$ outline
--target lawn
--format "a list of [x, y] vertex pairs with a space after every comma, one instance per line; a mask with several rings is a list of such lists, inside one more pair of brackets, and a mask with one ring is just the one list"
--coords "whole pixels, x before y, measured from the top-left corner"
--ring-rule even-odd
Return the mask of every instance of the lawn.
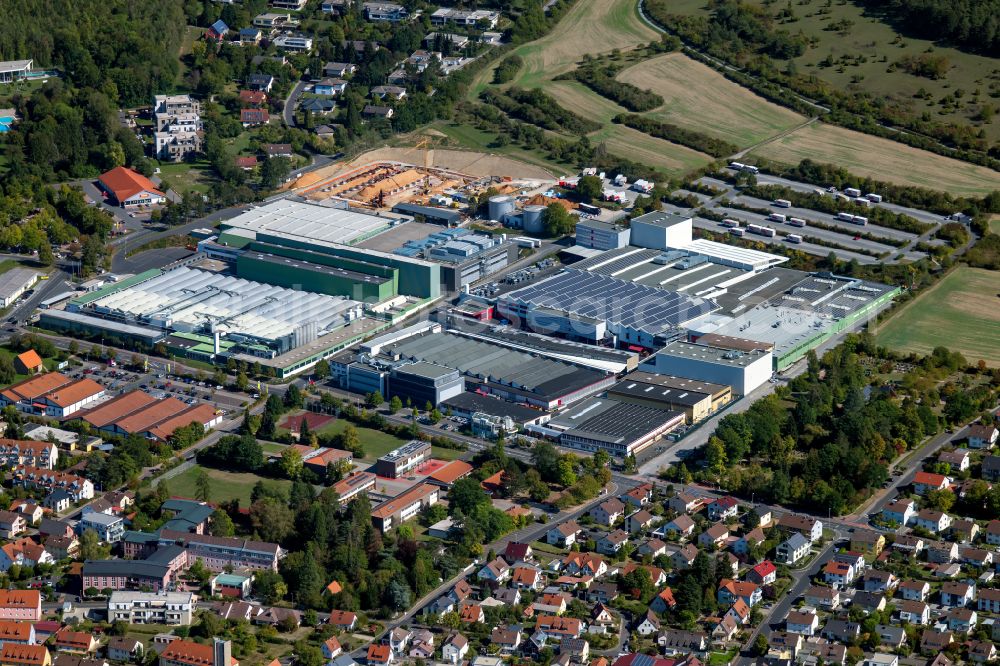
[[[373, 462], [380, 457], [406, 443], [407, 440], [401, 439], [374, 429], [355, 426], [365, 452], [364, 460]], [[345, 419], [335, 419], [314, 431], [319, 437], [329, 437], [341, 433], [350, 422]], [[277, 432], [288, 432], [284, 428], [279, 428]]]
[[681, 53], [669, 53], [634, 65], [620, 72], [617, 79], [660, 94], [667, 101], [663, 106], [646, 114], [663, 121], [720, 138], [745, 148], [805, 122], [806, 118], [786, 108], [770, 102], [726, 78], [711, 68]]
[[940, 191], [947, 191], [958, 196], [981, 196], [1000, 188], [1000, 173], [993, 170], [910, 147], [893, 141], [821, 123], [814, 123], [755, 149], [751, 153], [794, 165], [806, 158], [843, 167], [855, 174], [904, 185], [918, 186]]
[[[0, 347], [0, 357], [10, 360], [13, 364], [14, 359], [18, 354], [7, 347]], [[55, 370], [58, 364], [57, 360], [51, 357], [43, 357], [42, 361], [46, 370], [51, 371]], [[30, 376], [26, 374], [15, 374], [13, 383], [16, 383], [28, 378]], [[0, 264], [1, 269], [3, 264]]]
[[259, 481], [263, 481], [268, 486], [280, 488], [286, 492], [292, 484], [289, 480], [266, 479], [251, 473], [236, 473], [207, 468], [196, 465], [182, 473], [165, 481], [172, 495], [193, 498], [197, 495], [196, 480], [200, 470], [204, 470], [211, 479], [211, 494], [210, 501], [216, 503], [239, 499], [241, 507], [249, 507], [251, 492], [254, 486]]
[[437, 446], [432, 446], [432, 457], [436, 459], [448, 461], [459, 459], [467, 452], [459, 450], [439, 447]]
[[983, 360], [992, 367], [1000, 367], [1000, 349], [997, 333], [1000, 328], [1000, 272], [962, 266], [955, 269], [937, 284], [900, 309], [877, 332], [877, 343], [900, 351], [926, 353], [941, 345], [962, 353], [971, 364]]
[[1000, 214], [995, 214], [990, 217], [989, 224], [989, 231], [994, 234], [1000, 235]]
[[210, 164], [203, 159], [192, 163], [184, 162], [177, 163], [163, 162], [158, 164], [160, 170], [159, 177], [166, 180], [176, 192], [181, 193], [191, 190], [204, 194], [208, 192], [211, 184], [217, 180]]

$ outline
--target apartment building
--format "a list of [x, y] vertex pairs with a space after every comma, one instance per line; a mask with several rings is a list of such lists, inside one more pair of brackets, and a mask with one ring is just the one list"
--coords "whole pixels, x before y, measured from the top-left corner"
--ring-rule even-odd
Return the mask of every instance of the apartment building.
[[165, 592], [155, 593], [136, 591], [115, 591], [110, 596], [108, 603], [108, 622], [123, 621], [130, 624], [149, 624], [190, 625], [193, 619], [194, 595], [189, 592]]
[[201, 105], [188, 95], [155, 95], [153, 108], [155, 132], [155, 157], [162, 160], [173, 161], [181, 161], [189, 153], [201, 151], [203, 139], [203, 125], [200, 117]]

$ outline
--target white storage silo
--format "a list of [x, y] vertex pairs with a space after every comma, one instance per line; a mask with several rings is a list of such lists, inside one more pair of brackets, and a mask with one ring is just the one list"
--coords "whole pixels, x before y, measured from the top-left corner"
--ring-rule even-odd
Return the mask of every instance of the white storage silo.
[[489, 219], [502, 222], [506, 216], [515, 211], [515, 198], [505, 195], [497, 195], [490, 198], [488, 202], [488, 209]]
[[523, 227], [526, 232], [533, 233], [544, 233], [544, 228], [543, 215], [545, 211], [545, 206], [528, 206], [523, 209]]

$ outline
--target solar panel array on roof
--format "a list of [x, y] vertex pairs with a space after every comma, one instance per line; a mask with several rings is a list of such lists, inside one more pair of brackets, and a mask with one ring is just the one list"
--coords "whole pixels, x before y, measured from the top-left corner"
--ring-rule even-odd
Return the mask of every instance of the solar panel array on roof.
[[665, 332], [719, 308], [713, 301], [691, 297], [675, 292], [621, 280], [597, 273], [567, 269], [552, 277], [502, 296], [505, 301], [535, 308], [546, 308], [634, 329], [648, 331], [654, 334]]
[[345, 314], [358, 306], [357, 302], [340, 297], [294, 290], [182, 266], [131, 288], [107, 295], [94, 303], [96, 312], [117, 316], [126, 320], [147, 322], [160, 327], [188, 331], [209, 327], [213, 324], [224, 324], [231, 332], [241, 332], [259, 339], [275, 339], [291, 334], [300, 326], [315, 322], [319, 335], [341, 327], [345, 322]]

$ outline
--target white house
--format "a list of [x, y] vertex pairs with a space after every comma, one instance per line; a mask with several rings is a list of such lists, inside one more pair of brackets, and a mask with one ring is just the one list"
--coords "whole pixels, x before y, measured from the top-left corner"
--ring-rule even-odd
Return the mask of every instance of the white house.
[[613, 524], [623, 517], [625, 509], [625, 504], [616, 498], [611, 498], [591, 509], [590, 514], [596, 523], [609, 526]]
[[884, 520], [889, 523], [894, 523], [903, 526], [908, 525], [916, 515], [916, 503], [910, 499], [900, 499], [890, 503], [882, 510], [881, 515]]
[[914, 521], [914, 525], [922, 528], [934, 533], [941, 533], [948, 529], [951, 525], [952, 521], [951, 517], [947, 514], [934, 509], [923, 509], [917, 513]]
[[458, 664], [464, 659], [469, 649], [468, 640], [464, 635], [457, 633], [448, 637], [442, 645], [442, 658], [447, 662], [453, 664]]
[[786, 620], [786, 629], [789, 633], [793, 633], [808, 636], [814, 636], [819, 627], [819, 621], [816, 613], [812, 612], [794, 611], [788, 613]]
[[788, 539], [777, 546], [776, 551], [776, 559], [787, 564], [794, 564], [798, 562], [809, 554], [811, 546], [810, 542], [801, 534], [797, 532], [791, 535]]

